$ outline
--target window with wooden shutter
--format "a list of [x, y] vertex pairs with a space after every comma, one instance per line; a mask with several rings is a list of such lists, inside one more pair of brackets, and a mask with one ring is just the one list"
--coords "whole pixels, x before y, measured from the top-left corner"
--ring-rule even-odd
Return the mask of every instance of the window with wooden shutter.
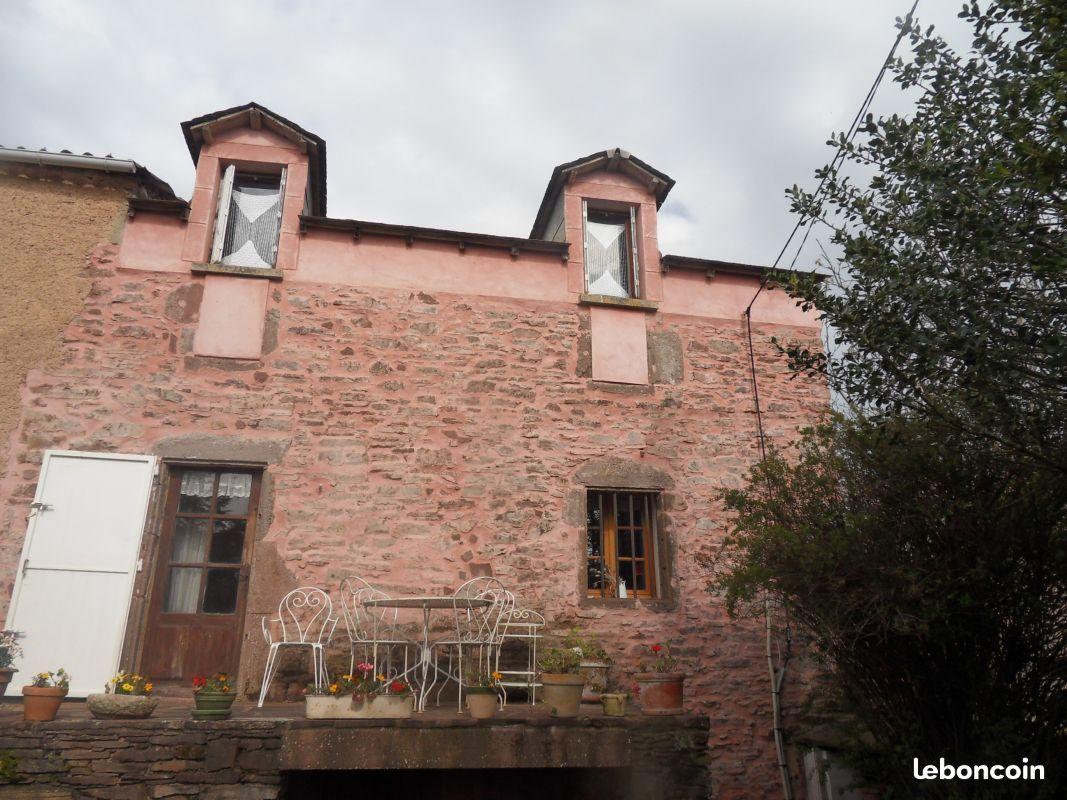
[[232, 266], [259, 268], [272, 268], [276, 262], [284, 194], [285, 174], [264, 174], [239, 172], [231, 165], [225, 169], [220, 183], [219, 202], [212, 256], [212, 262]]

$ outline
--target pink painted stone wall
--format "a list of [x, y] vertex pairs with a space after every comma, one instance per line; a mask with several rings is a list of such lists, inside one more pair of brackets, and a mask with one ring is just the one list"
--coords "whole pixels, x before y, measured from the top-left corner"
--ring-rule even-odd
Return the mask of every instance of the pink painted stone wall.
[[[0, 488], [0, 595], [8, 598], [41, 455], [45, 447], [151, 453], [184, 436], [211, 446], [262, 446], [277, 452], [254, 555], [241, 676], [242, 689], [255, 688], [263, 655], [258, 623], [288, 587], [308, 583], [333, 587], [351, 571], [398, 592], [447, 591], [474, 573], [492, 570], [528, 605], [545, 611], [554, 631], [578, 623], [601, 635], [620, 668], [633, 670], [642, 644], [669, 639], [690, 666], [687, 705], [712, 717], [711, 766], [718, 797], [775, 797], [778, 791], [772, 756], [767, 685], [759, 627], [727, 620], [720, 603], [708, 593], [699, 555], [713, 552], [726, 530], [719, 490], [738, 485], [757, 454], [742, 320], [659, 313], [648, 318], [650, 341], [677, 361], [681, 372], [632, 393], [597, 389], [583, 364], [591, 312], [576, 304], [325, 283], [269, 283], [264, 353], [254, 362], [201, 359], [192, 352], [201, 276], [115, 269], [113, 250], [103, 249], [90, 265], [94, 283], [85, 307], [66, 330], [62, 365], [28, 375], [21, 421]], [[673, 572], [672, 602], [664, 606], [588, 607], [579, 591], [582, 470], [607, 460], [660, 470], [672, 481], [664, 501]], [[771, 334], [818, 342], [816, 328], [757, 323], [754, 330], [768, 435], [782, 445], [826, 407], [824, 387], [792, 379], [769, 341]]]
[[240, 359], [258, 359], [261, 354], [269, 283], [261, 279], [214, 275], [206, 275], [198, 322], [193, 341], [193, 351], [196, 355]]
[[591, 353], [592, 361], [591, 372], [593, 380], [626, 384], [645, 385], [649, 382], [647, 335], [645, 313], [631, 310], [593, 306], [589, 309], [591, 330]]
[[[617, 172], [583, 176], [564, 189], [565, 224], [572, 249], [567, 264], [551, 256], [416, 242], [315, 230], [300, 236], [295, 216], [307, 177], [306, 156], [269, 132], [245, 130], [218, 136], [202, 153], [188, 223], [139, 212], [127, 225], [121, 249], [101, 247], [87, 265], [94, 287], [64, 333], [61, 363], [28, 373], [20, 418], [0, 480], [0, 605], [8, 601], [42, 452], [47, 448], [163, 453], [267, 454], [261, 521], [255, 542], [239, 682], [243, 690], [256, 689], [264, 655], [258, 624], [288, 588], [305, 583], [332, 588], [353, 571], [394, 592], [446, 592], [474, 574], [495, 574], [529, 606], [544, 611], [555, 632], [577, 623], [601, 636], [623, 674], [634, 670], [643, 644], [670, 639], [690, 671], [686, 705], [711, 717], [711, 770], [717, 798], [778, 797], [760, 626], [731, 621], [708, 591], [702, 557], [714, 553], [727, 529], [719, 493], [739, 484], [758, 455], [743, 312], [758, 284], [757, 277], [660, 271], [653, 200], [645, 187]], [[670, 547], [671, 586], [667, 602], [605, 607], [588, 603], [581, 588], [584, 476], [599, 471], [663, 476], [664, 532]], [[283, 281], [191, 274], [188, 266], [208, 256], [219, 168], [226, 163], [273, 161], [289, 165], [279, 262]], [[580, 200], [584, 195], [639, 205], [643, 297], [660, 303], [657, 313], [581, 306]], [[765, 428], [772, 443], [785, 445], [828, 407], [825, 386], [793, 379], [769, 337], [819, 344], [819, 325], [779, 291], [766, 291], [754, 309], [753, 331]], [[622, 386], [593, 381], [611, 360], [598, 355], [593, 328], [620, 317], [626, 329], [643, 327], [647, 348], [627, 338], [634, 363], [645, 356], [648, 385]], [[152, 569], [157, 528], [147, 530], [145, 563]], [[240, 353], [219, 351], [227, 336], [240, 338]], [[234, 303], [245, 311], [228, 319]]]

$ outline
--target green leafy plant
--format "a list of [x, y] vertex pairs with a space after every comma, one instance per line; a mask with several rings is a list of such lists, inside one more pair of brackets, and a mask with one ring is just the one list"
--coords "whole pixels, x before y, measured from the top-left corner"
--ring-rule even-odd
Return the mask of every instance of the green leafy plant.
[[120, 672], [105, 687], [105, 692], [120, 695], [143, 696], [150, 696], [154, 690], [154, 685], [150, 678], [129, 672]]
[[582, 652], [577, 648], [564, 647], [560, 646], [547, 648], [540, 652], [538, 658], [538, 665], [541, 672], [551, 674], [578, 674], [582, 658]]
[[670, 644], [665, 642], [648, 645], [645, 655], [649, 660], [643, 660], [639, 663], [638, 670], [643, 673], [669, 673], [678, 671], [678, 659], [672, 655]]
[[[931, 798], [963, 797], [937, 781], [914, 781], [911, 761], [969, 764], [1016, 763], [1021, 753], [1046, 767], [1046, 779], [1026, 789], [1027, 798], [1063, 797], [1067, 776], [1050, 768], [1067, 752], [1067, 697], [1062, 670], [1067, 654], [1067, 484], [1054, 470], [1035, 469], [1007, 456], [1005, 449], [957, 430], [954, 426], [916, 419], [838, 419], [809, 433], [795, 453], [773, 455], [754, 469], [746, 488], [725, 494], [734, 519], [722, 554], [709, 565], [722, 571], [716, 584], [733, 615], [763, 617], [765, 601], [788, 607], [790, 620], [823, 673], [812, 703], [814, 719], [825, 730], [835, 730], [839, 744], [871, 784], [893, 789], [882, 797]], [[967, 791], [968, 798], [1018, 798], [1018, 786], [989, 783]]]
[[0, 631], [0, 669], [9, 669], [14, 662], [22, 653], [21, 645], [19, 643], [22, 634], [18, 632], [4, 629]]
[[54, 688], [69, 689], [70, 676], [62, 667], [54, 672], [43, 672], [35, 674], [32, 678], [30, 685], [36, 688]]
[[577, 627], [573, 627], [564, 638], [562, 642], [563, 647], [578, 650], [583, 661], [589, 662], [612, 663], [606, 651], [595, 636], [591, 634], [584, 633]]
[[215, 693], [228, 694], [233, 693], [233, 688], [229, 674], [224, 672], [218, 672], [211, 676], [197, 676], [192, 679], [192, 685], [195, 693], [206, 693], [211, 694]]
[[469, 694], [497, 694], [500, 689], [500, 682], [504, 676], [499, 672], [494, 672], [487, 674], [480, 672], [473, 682], [465, 685], [464, 691]]

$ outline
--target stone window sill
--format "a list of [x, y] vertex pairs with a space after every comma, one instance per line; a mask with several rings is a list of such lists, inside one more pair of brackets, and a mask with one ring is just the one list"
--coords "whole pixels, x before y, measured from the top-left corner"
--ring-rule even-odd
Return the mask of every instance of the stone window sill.
[[585, 608], [624, 609], [635, 609], [639, 608], [654, 611], [665, 611], [672, 610], [675, 604], [669, 598], [605, 598], [585, 596], [580, 598], [579, 606]]
[[283, 271], [272, 268], [268, 269], [264, 268], [232, 266], [219, 264], [193, 264], [191, 270], [193, 274], [211, 274], [230, 275], [279, 281], [283, 280]]
[[623, 298], [604, 295], [588, 294], [584, 293], [579, 295], [579, 305], [593, 305], [632, 309], [652, 313], [657, 312], [659, 303], [654, 301], [644, 300], [637, 298]]

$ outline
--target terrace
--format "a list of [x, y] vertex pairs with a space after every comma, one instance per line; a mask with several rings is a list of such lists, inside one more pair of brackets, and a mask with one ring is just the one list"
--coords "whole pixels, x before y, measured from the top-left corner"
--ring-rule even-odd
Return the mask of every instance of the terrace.
[[540, 706], [510, 705], [490, 720], [474, 720], [450, 707], [434, 708], [407, 720], [305, 720], [301, 703], [277, 703], [258, 708], [251, 702], [235, 703], [233, 717], [223, 721], [197, 721], [190, 718], [191, 698], [163, 698], [154, 716], [144, 721], [94, 720], [83, 702], [65, 701], [54, 723], [26, 723], [16, 697], [0, 703], [0, 800], [35, 798], [42, 800], [201, 798], [208, 800], [297, 800], [372, 791], [383, 797], [454, 798], [489, 800], [552, 796], [609, 800], [706, 798], [710, 794], [706, 757], [709, 718], [700, 715], [604, 717], [597, 706], [585, 707], [577, 719], [556, 719]]

